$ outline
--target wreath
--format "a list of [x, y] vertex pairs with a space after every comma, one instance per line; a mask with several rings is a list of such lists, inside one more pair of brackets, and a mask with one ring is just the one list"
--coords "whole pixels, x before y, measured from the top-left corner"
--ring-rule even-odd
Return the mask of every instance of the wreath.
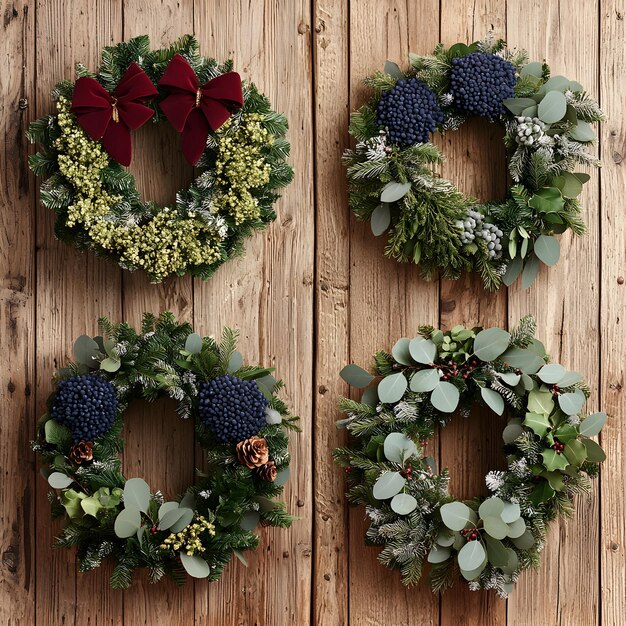
[[[534, 338], [535, 320], [526, 316], [512, 333], [496, 328], [465, 328], [460, 325], [445, 333], [425, 325], [415, 339], [400, 338], [391, 351], [376, 353], [374, 375], [353, 364], [343, 369], [341, 375], [351, 385], [362, 388], [378, 381], [367, 389], [359, 402], [343, 398], [340, 407], [348, 416], [337, 424], [348, 429], [352, 436], [349, 446], [334, 451], [335, 459], [347, 472], [349, 502], [365, 505], [370, 524], [366, 535], [367, 543], [383, 546], [378, 559], [388, 567], [400, 569], [404, 584], [415, 584], [421, 577], [426, 561], [431, 565], [429, 580], [434, 592], [450, 587], [459, 571], [471, 590], [492, 589], [504, 597], [511, 592], [522, 570], [539, 564], [549, 522], [561, 515], [572, 514], [574, 494], [590, 492], [590, 478], [598, 475], [598, 465], [606, 456], [594, 439], [605, 423], [606, 413], [580, 414], [590, 390], [579, 374], [549, 362], [543, 344]], [[488, 472], [485, 484], [492, 495], [459, 502], [448, 491], [449, 474], [446, 468], [437, 474], [434, 460], [423, 453], [437, 426], [444, 426], [455, 411], [467, 418], [474, 403], [481, 402], [501, 416], [508, 407], [509, 420], [503, 432], [507, 469]]]
[[[410, 67], [407, 74], [389, 60], [384, 69], [365, 81], [376, 92], [372, 99], [351, 116], [350, 132], [359, 143], [344, 155], [350, 187], [348, 200], [358, 219], [370, 220], [374, 236], [389, 231], [385, 254], [400, 261], [418, 263], [425, 278], [431, 279], [438, 273], [455, 280], [464, 271], [479, 272], [487, 289], [512, 284], [521, 273], [524, 288], [531, 285], [542, 263], [553, 266], [560, 256], [560, 245], [555, 235], [570, 229], [579, 236], [585, 229], [578, 198], [590, 175], [576, 171], [578, 166], [600, 166], [597, 158], [589, 149], [596, 139], [590, 124], [605, 119], [601, 109], [578, 82], [559, 76], [551, 76], [548, 64], [528, 61], [526, 51], [508, 51], [504, 41], [490, 38], [468, 45], [458, 43], [447, 49], [440, 43], [429, 57], [410, 54]], [[503, 124], [505, 145], [508, 153], [508, 171], [513, 182], [504, 201], [483, 203], [464, 194], [451, 183], [432, 171], [445, 157], [430, 141], [431, 133], [457, 129], [473, 115]]]
[[[284, 503], [273, 500], [281, 494], [289, 475], [288, 431], [297, 427], [285, 404], [275, 395], [283, 384], [272, 377], [270, 369], [243, 365], [242, 355], [235, 350], [237, 333], [226, 328], [220, 341], [193, 333], [190, 324], [178, 323], [170, 312], [157, 317], [145, 314], [140, 333], [127, 324], [112, 325], [106, 317], [100, 320], [101, 337], [80, 336], [74, 344], [74, 361], [56, 373], [56, 388], [48, 401], [48, 410], [39, 423], [38, 436], [32, 447], [49, 466], [43, 473], [52, 489], [49, 494], [53, 517], [64, 517], [65, 524], [55, 544], [59, 547], [77, 547], [81, 571], [94, 570], [108, 557], [116, 562], [110, 581], [112, 588], [128, 588], [136, 568], [148, 568], [151, 583], [167, 575], [183, 583], [185, 570], [192, 577], [217, 580], [234, 553], [245, 563], [242, 551], [256, 548], [260, 538], [253, 532], [258, 523], [287, 528], [295, 518], [286, 513]], [[206, 468], [198, 472], [197, 482], [176, 499], [166, 501], [160, 490], [153, 491], [139, 476], [126, 480], [121, 471], [123, 413], [132, 399], [154, 400], [162, 395], [175, 399], [180, 417], [194, 419], [197, 441], [206, 455]]]
[[[42, 145], [42, 150], [28, 159], [34, 174], [48, 177], [41, 187], [41, 203], [56, 212], [55, 234], [61, 240], [110, 259], [129, 270], [144, 269], [154, 283], [172, 275], [192, 274], [207, 280], [220, 265], [243, 250], [243, 239], [275, 219], [273, 204], [279, 198], [277, 191], [291, 182], [293, 171], [285, 161], [289, 153], [286, 117], [273, 111], [267, 98], [251, 83], [242, 82], [229, 60], [224, 65], [199, 55], [197, 41], [189, 34], [168, 49], [151, 50], [148, 36], [141, 36], [103, 50], [99, 72], [94, 74], [82, 64], [76, 64], [77, 81], [60, 82], [53, 92], [57, 113], [42, 117], [29, 125], [29, 139]], [[197, 167], [198, 175], [188, 188], [177, 192], [174, 205], [163, 207], [141, 198], [132, 175], [125, 168], [131, 161], [131, 132], [150, 120], [158, 123], [165, 118], [181, 133], [182, 152], [189, 163]]]

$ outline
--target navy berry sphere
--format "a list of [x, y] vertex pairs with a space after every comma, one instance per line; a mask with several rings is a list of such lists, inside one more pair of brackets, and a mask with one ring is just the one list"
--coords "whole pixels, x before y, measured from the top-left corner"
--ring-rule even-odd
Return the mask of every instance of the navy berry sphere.
[[198, 412], [200, 420], [214, 435], [220, 443], [237, 443], [257, 434], [266, 423], [266, 409], [268, 402], [255, 381], [246, 381], [229, 374], [225, 374], [203, 384], [199, 393], [199, 407]]
[[56, 422], [69, 428], [71, 432], [73, 442], [83, 441], [94, 441], [109, 431], [117, 415], [118, 401], [115, 387], [108, 381], [97, 375], [86, 374], [61, 380], [58, 384], [56, 394], [52, 403], [51, 416]]
[[402, 146], [408, 146], [429, 141], [429, 136], [444, 119], [435, 94], [422, 82], [413, 77], [407, 80], [399, 80], [393, 88], [383, 93], [379, 102], [377, 110], [377, 125], [386, 127], [389, 139], [392, 143]]
[[504, 112], [503, 99], [515, 97], [514, 88], [516, 80], [514, 65], [497, 55], [477, 52], [461, 57], [457, 57], [452, 60], [452, 68], [450, 80], [450, 91], [454, 99], [454, 104], [459, 111], [468, 115], [474, 115], [491, 119], [495, 118]]

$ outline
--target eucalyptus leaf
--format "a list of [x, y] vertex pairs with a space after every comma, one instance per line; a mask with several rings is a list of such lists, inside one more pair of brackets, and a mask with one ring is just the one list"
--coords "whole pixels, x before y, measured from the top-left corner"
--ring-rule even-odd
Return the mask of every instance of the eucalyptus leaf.
[[68, 487], [74, 482], [72, 478], [61, 472], [52, 472], [48, 477], [48, 482], [51, 487], [55, 489], [64, 489]]
[[387, 435], [384, 441], [383, 449], [385, 457], [390, 461], [400, 464], [404, 464], [410, 457], [417, 454], [417, 447], [415, 443], [403, 433], [395, 432]]
[[508, 385], [512, 387], [516, 386], [520, 381], [522, 375], [509, 372], [507, 372], [500, 375], [501, 380]]
[[542, 78], [543, 74], [543, 64], [540, 62], [530, 62], [523, 67], [520, 72], [520, 75], [523, 76], [529, 75], [534, 76], [538, 78]]
[[583, 184], [579, 178], [573, 174], [565, 171], [564, 173], [552, 179], [552, 185], [560, 189], [563, 197], [573, 199], [577, 198], [581, 193], [583, 189]]
[[505, 444], [510, 444], [514, 442], [524, 432], [521, 425], [516, 423], [512, 424], [510, 422], [503, 430], [502, 438]]
[[201, 352], [203, 342], [201, 336], [196, 333], [192, 333], [186, 338], [185, 345], [185, 350], [192, 354], [197, 354]]
[[500, 517], [504, 509], [504, 502], [498, 497], [491, 497], [484, 500], [479, 507], [478, 514], [482, 519], [491, 516]]
[[440, 375], [438, 370], [434, 368], [417, 371], [412, 377], [410, 383], [410, 390], [417, 393], [430, 392], [439, 384], [440, 379]]
[[369, 388], [362, 394], [360, 402], [369, 406], [376, 407], [379, 402], [377, 387], [374, 386]]
[[388, 203], [383, 202], [374, 209], [371, 215], [370, 221], [372, 233], [376, 236], [383, 234], [389, 227], [391, 220], [391, 211]]
[[249, 510], [244, 513], [241, 520], [240, 525], [241, 529], [245, 531], [251, 531], [255, 529], [260, 520], [260, 515], [258, 511], [253, 510]]
[[459, 391], [456, 386], [449, 382], [441, 381], [435, 388], [431, 394], [430, 401], [434, 408], [444, 413], [451, 413], [455, 411], [458, 406], [460, 396]]
[[582, 120], [578, 120], [577, 125], [569, 132], [569, 136], [576, 141], [585, 143], [593, 141], [595, 138], [595, 134], [590, 124]]
[[573, 393], [566, 393], [558, 396], [558, 402], [561, 409], [566, 415], [577, 415], [581, 410], [585, 401], [585, 397], [581, 390], [577, 390]]
[[176, 533], [180, 532], [190, 524], [193, 519], [194, 515], [194, 511], [192, 509], [181, 507], [178, 511], [182, 511], [182, 515], [172, 524], [170, 528], [171, 532]]
[[516, 538], [512, 538], [512, 542], [518, 549], [523, 550], [529, 550], [535, 544], [534, 538], [531, 532], [527, 530], [520, 537]]
[[411, 187], [411, 182], [404, 183], [394, 182], [389, 182], [383, 189], [381, 193], [380, 200], [383, 203], [395, 202], [403, 198], [407, 194]]
[[587, 451], [585, 445], [579, 440], [574, 439], [569, 441], [565, 444], [564, 453], [570, 464], [578, 468], [587, 458]]
[[408, 383], [406, 378], [402, 372], [400, 372], [384, 377], [379, 383], [377, 388], [378, 396], [381, 402], [391, 404], [401, 400], [407, 388]]
[[536, 254], [533, 253], [528, 259], [525, 264], [522, 273], [522, 285], [523, 289], [528, 289], [532, 284], [536, 278], [538, 274], [540, 267], [539, 259]]
[[168, 530], [182, 518], [186, 509], [181, 509], [177, 507], [177, 508], [166, 511], [160, 519], [159, 522], [159, 527], [163, 530]]
[[104, 359], [100, 363], [100, 369], [112, 373], [117, 372], [121, 366], [121, 362], [118, 360], [109, 357]]
[[447, 534], [441, 533], [436, 537], [436, 543], [440, 546], [449, 547], [453, 545], [455, 541], [455, 534]]
[[393, 511], [400, 515], [408, 515], [417, 508], [417, 500], [411, 495], [403, 493], [399, 493], [392, 498], [390, 505]]
[[512, 114], [517, 116], [521, 115], [524, 110], [529, 107], [536, 105], [536, 103], [534, 99], [523, 97], [525, 98], [508, 98], [503, 100], [503, 104]]
[[496, 516], [490, 516], [483, 519], [483, 525], [485, 532], [495, 539], [502, 540], [508, 535], [509, 529], [508, 525], [502, 521], [500, 515]]
[[547, 384], [557, 384], [562, 379], [566, 372], [565, 368], [559, 364], [553, 363], [555, 364], [546, 364], [538, 371], [537, 375], [540, 380]]
[[150, 502], [150, 489], [147, 483], [142, 478], [132, 478], [127, 480], [124, 486], [124, 505], [126, 508], [130, 507], [135, 508], [145, 513], [147, 513]]
[[464, 579], [468, 581], [472, 581], [476, 580], [485, 568], [488, 561], [486, 555], [483, 561], [477, 568], [471, 570], [467, 570], [460, 568], [460, 572]]
[[383, 500], [391, 498], [397, 494], [403, 489], [406, 482], [405, 478], [398, 472], [394, 472], [384, 471], [373, 486], [373, 497], [378, 500]]
[[510, 524], [516, 521], [521, 515], [520, 505], [517, 503], [505, 501], [503, 509], [500, 515], [501, 518], [505, 523]]
[[558, 240], [552, 236], [540, 235], [536, 240], [534, 246], [534, 253], [543, 263], [549, 266], [552, 266], [556, 264], [560, 256], [560, 245]]
[[494, 360], [507, 350], [512, 336], [508, 332], [498, 328], [491, 328], [480, 331], [476, 336], [474, 343], [474, 354], [481, 360], [485, 362], [489, 362]]
[[443, 522], [448, 529], [455, 531], [460, 531], [467, 527], [470, 523], [472, 510], [468, 506], [461, 502], [452, 502], [441, 505], [440, 512]]
[[508, 537], [513, 539], [520, 538], [526, 531], [526, 523], [522, 517], [518, 517], [517, 519], [512, 522], [508, 523]]
[[266, 419], [266, 423], [270, 425], [277, 425], [282, 423], [282, 417], [279, 411], [270, 407], [266, 407], [265, 411]]
[[520, 369], [524, 374], [531, 375], [536, 373], [544, 364], [544, 360], [535, 354], [530, 350], [517, 347], [511, 347], [501, 356], [501, 360], [511, 366], [511, 367]]
[[94, 368], [98, 366], [97, 360], [100, 353], [100, 348], [97, 342], [87, 335], [80, 335], [75, 342], [73, 348], [74, 357], [78, 363], [86, 365], [91, 368]]
[[593, 437], [599, 434], [607, 419], [607, 414], [603, 412], [598, 412], [588, 416], [580, 423], [579, 430], [580, 434], [587, 437]]
[[404, 75], [402, 71], [398, 65], [394, 62], [387, 60], [384, 66], [384, 73], [388, 74], [393, 77], [399, 79], [403, 79]]
[[433, 363], [435, 357], [437, 352], [437, 346], [431, 339], [415, 338], [409, 342], [409, 348], [411, 357], [418, 363], [429, 365]]
[[162, 520], [164, 515], [170, 511], [177, 510], [179, 506], [178, 502], [173, 501], [169, 501], [163, 503], [159, 508], [158, 512], [158, 516], [159, 522]]
[[583, 376], [578, 372], [569, 372], [568, 370], [559, 382], [559, 387], [564, 388], [569, 387], [583, 380]]
[[587, 454], [587, 460], [594, 463], [598, 463], [603, 461], [606, 459], [606, 455], [600, 446], [594, 441], [590, 439], [583, 439], [582, 442], [586, 448]]
[[54, 420], [49, 420], [45, 423], [44, 428], [45, 438], [46, 442], [56, 446], [68, 444], [71, 440], [71, 432], [67, 427], [60, 424]]
[[498, 415], [502, 415], [505, 407], [504, 400], [500, 394], [494, 390], [490, 389], [486, 387], [481, 387], [481, 397], [490, 408]]
[[290, 475], [290, 467], [285, 467], [277, 472], [277, 475], [274, 481], [274, 485], [281, 486], [285, 485], [289, 479]]
[[505, 286], [511, 286], [519, 276], [523, 268], [523, 259], [519, 256], [515, 256], [512, 260], [508, 265], [507, 269], [502, 279]]
[[545, 123], [552, 124], [560, 121], [565, 116], [567, 107], [567, 102], [563, 93], [559, 91], [553, 90], [547, 92], [545, 96], [539, 104], [538, 109], [538, 118]]
[[507, 549], [500, 540], [495, 539], [489, 535], [484, 536], [486, 546], [488, 559], [491, 564], [496, 567], [502, 567], [506, 566], [509, 560], [509, 554]]
[[197, 555], [189, 555], [185, 552], [181, 550], [180, 555], [181, 563], [186, 571], [191, 577], [200, 579], [209, 577], [210, 572], [210, 567], [206, 560]]
[[132, 506], [126, 506], [117, 516], [114, 523], [114, 530], [116, 535], [120, 538], [124, 539], [130, 537], [135, 534], [141, 525], [141, 515], [140, 510]]
[[407, 338], [402, 338], [397, 341], [393, 347], [391, 352], [393, 357], [397, 363], [404, 365], [412, 365], [413, 363], [410, 353], [409, 348], [410, 340]]
[[228, 373], [232, 374], [236, 372], [243, 367], [243, 357], [241, 353], [235, 350], [231, 355], [228, 362], [228, 367], [227, 369]]
[[449, 559], [451, 555], [451, 551], [449, 547], [441, 546], [437, 545], [433, 545], [428, 555], [427, 560], [429, 563], [434, 564], [441, 563]]
[[351, 364], [346, 366], [341, 370], [340, 375], [343, 380], [350, 385], [357, 388], [363, 388], [370, 384], [374, 380], [374, 376], [359, 366], [354, 364]]
[[482, 564], [486, 556], [486, 554], [481, 542], [477, 540], [467, 542], [459, 552], [457, 557], [459, 566], [462, 570], [469, 571], [476, 569]]

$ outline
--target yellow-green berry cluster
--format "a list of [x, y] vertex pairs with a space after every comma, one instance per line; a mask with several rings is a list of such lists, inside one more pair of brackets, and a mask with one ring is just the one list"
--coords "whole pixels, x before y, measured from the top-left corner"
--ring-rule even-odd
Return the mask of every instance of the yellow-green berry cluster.
[[237, 225], [259, 217], [258, 200], [252, 195], [251, 190], [266, 185], [269, 181], [271, 168], [264, 158], [262, 150], [267, 146], [271, 138], [267, 130], [262, 125], [262, 116], [258, 114], [244, 114], [233, 131], [233, 118], [229, 119], [220, 129], [218, 142], [216, 166], [216, 181], [218, 186], [227, 189], [218, 193], [213, 201], [219, 211], [230, 214]]
[[194, 522], [185, 527], [183, 530], [177, 533], [171, 533], [163, 542], [159, 547], [163, 550], [184, 551], [189, 557], [199, 552], [204, 552], [206, 549], [202, 542], [201, 535], [206, 533], [210, 536], [215, 536], [215, 527], [203, 516], [197, 516]]

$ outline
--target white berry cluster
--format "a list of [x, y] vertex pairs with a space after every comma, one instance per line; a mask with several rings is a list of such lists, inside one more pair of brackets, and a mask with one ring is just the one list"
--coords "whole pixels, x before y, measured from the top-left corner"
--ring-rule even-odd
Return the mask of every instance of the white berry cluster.
[[470, 208], [464, 220], [457, 220], [455, 225], [461, 231], [461, 240], [465, 245], [473, 242], [477, 239], [483, 239], [487, 244], [489, 259], [495, 259], [500, 258], [502, 253], [502, 247], [501, 240], [503, 233], [496, 225], [485, 221], [485, 217], [479, 212]]
[[546, 126], [538, 117], [519, 116], [516, 118], [517, 122], [517, 126], [515, 139], [518, 144], [526, 146], [530, 146], [537, 142], [543, 137]]

